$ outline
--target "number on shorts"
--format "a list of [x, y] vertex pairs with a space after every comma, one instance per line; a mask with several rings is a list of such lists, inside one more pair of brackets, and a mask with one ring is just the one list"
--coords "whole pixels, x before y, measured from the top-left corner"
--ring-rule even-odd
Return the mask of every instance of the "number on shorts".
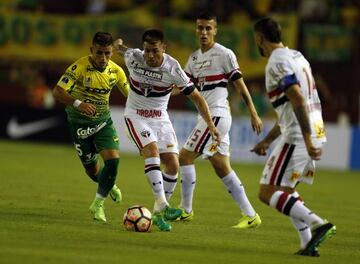
[[192, 139], [191, 137], [191, 141], [196, 142], [200, 135], [201, 131], [202, 130], [197, 129], [193, 134]]
[[74, 144], [76, 149], [79, 156], [82, 156], [83, 154], [83, 153], [80, 147], [80, 144]]

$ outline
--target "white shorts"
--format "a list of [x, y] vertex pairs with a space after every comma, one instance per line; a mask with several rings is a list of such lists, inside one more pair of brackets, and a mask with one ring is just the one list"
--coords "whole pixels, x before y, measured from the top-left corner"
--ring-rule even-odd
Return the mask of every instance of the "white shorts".
[[304, 142], [298, 142], [293, 144], [287, 143], [284, 139], [280, 139], [270, 155], [267, 161], [259, 184], [265, 184], [290, 187], [294, 188], [298, 182], [303, 182], [309, 184], [313, 184], [315, 169], [315, 161], [311, 159], [307, 152], [307, 150]]
[[144, 119], [125, 116], [125, 122], [128, 131], [129, 137], [132, 141], [138, 148], [140, 152], [147, 144], [154, 142], [156, 142], [160, 153], [179, 153], [177, 138], [171, 122], [169, 119], [162, 120], [152, 119]]
[[222, 138], [220, 145], [216, 149], [214, 142], [213, 142], [207, 125], [203, 118], [199, 118], [198, 123], [192, 131], [183, 147], [187, 150], [193, 152], [201, 153], [204, 158], [208, 158], [212, 156], [217, 152], [223, 155], [228, 156], [230, 155], [229, 146], [230, 142], [229, 137], [229, 133], [231, 126], [232, 121], [231, 117], [212, 117], [213, 121], [216, 127], [220, 133]]

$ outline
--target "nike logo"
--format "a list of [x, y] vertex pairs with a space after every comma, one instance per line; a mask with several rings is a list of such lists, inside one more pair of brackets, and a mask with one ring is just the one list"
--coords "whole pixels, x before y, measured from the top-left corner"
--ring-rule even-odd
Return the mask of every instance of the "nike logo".
[[12, 117], [9, 121], [7, 125], [7, 133], [10, 138], [12, 138], [16, 139], [26, 137], [59, 125], [62, 121], [57, 117], [51, 117], [36, 121], [31, 121], [27, 123], [19, 124], [19, 123], [16, 117]]
[[254, 218], [248, 221], [248, 225], [252, 224], [256, 219], [257, 218]]

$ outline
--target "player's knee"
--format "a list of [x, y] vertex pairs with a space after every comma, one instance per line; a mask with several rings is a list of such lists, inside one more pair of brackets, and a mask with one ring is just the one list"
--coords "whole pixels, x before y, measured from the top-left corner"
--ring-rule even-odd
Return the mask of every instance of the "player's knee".
[[266, 191], [262, 189], [261, 188], [258, 194], [258, 196], [259, 200], [266, 204], [269, 204], [271, 196], [272, 196], [272, 193]]
[[112, 159], [106, 160], [104, 162], [104, 170], [106, 170], [108, 176], [112, 177], [116, 177], [118, 169], [119, 161], [119, 160], [117, 157], [116, 159]]
[[151, 143], [147, 145], [141, 150], [142, 157], [143, 156], [145, 158], [154, 157], [158, 157], [159, 155], [159, 151], [157, 145], [155, 143]]
[[189, 152], [183, 149], [182, 149], [179, 154], [179, 162], [180, 166], [190, 165], [193, 164], [194, 160], [192, 156], [188, 154], [190, 153]]
[[166, 164], [164, 164], [166, 168], [166, 172], [171, 175], [176, 175], [178, 173], [179, 167], [179, 161], [176, 159], [171, 159], [173, 160], [169, 160]]

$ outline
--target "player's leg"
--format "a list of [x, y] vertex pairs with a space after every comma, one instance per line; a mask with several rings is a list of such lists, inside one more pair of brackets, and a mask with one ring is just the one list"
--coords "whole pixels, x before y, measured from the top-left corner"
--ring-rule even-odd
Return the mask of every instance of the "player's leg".
[[[309, 163], [313, 163], [307, 155], [305, 144], [299, 144], [295, 145], [286, 143], [282, 139], [275, 148], [269, 158], [266, 164], [261, 181], [259, 196], [260, 200], [272, 207], [276, 209], [283, 214], [303, 222], [312, 229], [312, 238], [308, 243], [306, 249], [308, 255], [310, 256], [319, 244], [325, 239], [330, 236], [335, 232], [336, 228], [333, 224], [328, 223], [317, 215], [304, 205], [303, 201], [298, 199], [292, 195], [295, 191], [295, 187], [299, 180], [312, 183], [312, 179], [302, 180], [302, 175]], [[308, 178], [307, 172], [303, 175]]]
[[[212, 147], [211, 136], [208, 128], [206, 123], [203, 119], [199, 119], [199, 120], [187, 139], [183, 147], [180, 152], [179, 157], [180, 168], [181, 182], [181, 202], [180, 206], [184, 212], [179, 220], [191, 220], [194, 214], [192, 209], [193, 195], [195, 189], [196, 181], [196, 174], [194, 162], [196, 158], [200, 156], [207, 148]], [[213, 120], [216, 126], [219, 121], [220, 117], [214, 117]], [[213, 153], [216, 149], [214, 147]]]
[[171, 231], [171, 225], [165, 221], [163, 214], [167, 211], [169, 207], [165, 195], [163, 184], [162, 174], [160, 168], [160, 155], [157, 143], [158, 138], [157, 135], [160, 129], [155, 121], [153, 124], [151, 121], [137, 118], [125, 117], [125, 121], [130, 136], [142, 155], [144, 159], [145, 166], [144, 171], [149, 184], [152, 189], [155, 200], [154, 209], [154, 214], [153, 223], [159, 227], [163, 231]]
[[108, 119], [105, 126], [91, 137], [94, 143], [104, 162], [103, 166], [97, 175], [98, 182], [98, 186], [96, 194], [93, 202], [89, 209], [94, 213], [94, 218], [98, 220], [106, 221], [103, 204], [107, 196], [112, 192], [114, 196], [116, 202], [120, 202], [122, 198], [120, 191], [115, 184], [116, 179], [118, 171], [119, 161], [119, 140], [111, 119]]
[[160, 153], [161, 164], [163, 164], [164, 168], [162, 171], [163, 182], [164, 186], [165, 195], [168, 203], [175, 189], [177, 182], [177, 178], [179, 167], [179, 163], [178, 154], [176, 153], [166, 152], [168, 153]]
[[[290, 219], [293, 225], [297, 231], [299, 236], [300, 242], [300, 250], [299, 250], [294, 254], [302, 255], [304, 254], [304, 250], [311, 239], [312, 237], [311, 231], [309, 226], [304, 222], [296, 218], [292, 217], [290, 217]], [[303, 201], [298, 192], [294, 191], [291, 195], [300, 201]], [[317, 249], [315, 247], [315, 250], [311, 252], [310, 256], [320, 256], [320, 255]]]
[[210, 157], [209, 159], [217, 175], [222, 181], [228, 191], [243, 213], [243, 217], [242, 217], [237, 225], [233, 226], [235, 228], [252, 228], [257, 227], [261, 224], [261, 220], [259, 216], [254, 209], [248, 199], [243, 185], [236, 173], [231, 167], [230, 162], [229, 156], [224, 155], [217, 153]]
[[195, 188], [196, 182], [196, 174], [194, 162], [195, 160], [200, 154], [196, 152], [190, 151], [184, 148], [182, 148], [179, 155], [180, 170], [181, 180], [181, 198], [180, 207], [183, 211], [183, 212], [179, 220], [187, 221], [192, 220], [194, 215], [193, 210], [193, 196]]

